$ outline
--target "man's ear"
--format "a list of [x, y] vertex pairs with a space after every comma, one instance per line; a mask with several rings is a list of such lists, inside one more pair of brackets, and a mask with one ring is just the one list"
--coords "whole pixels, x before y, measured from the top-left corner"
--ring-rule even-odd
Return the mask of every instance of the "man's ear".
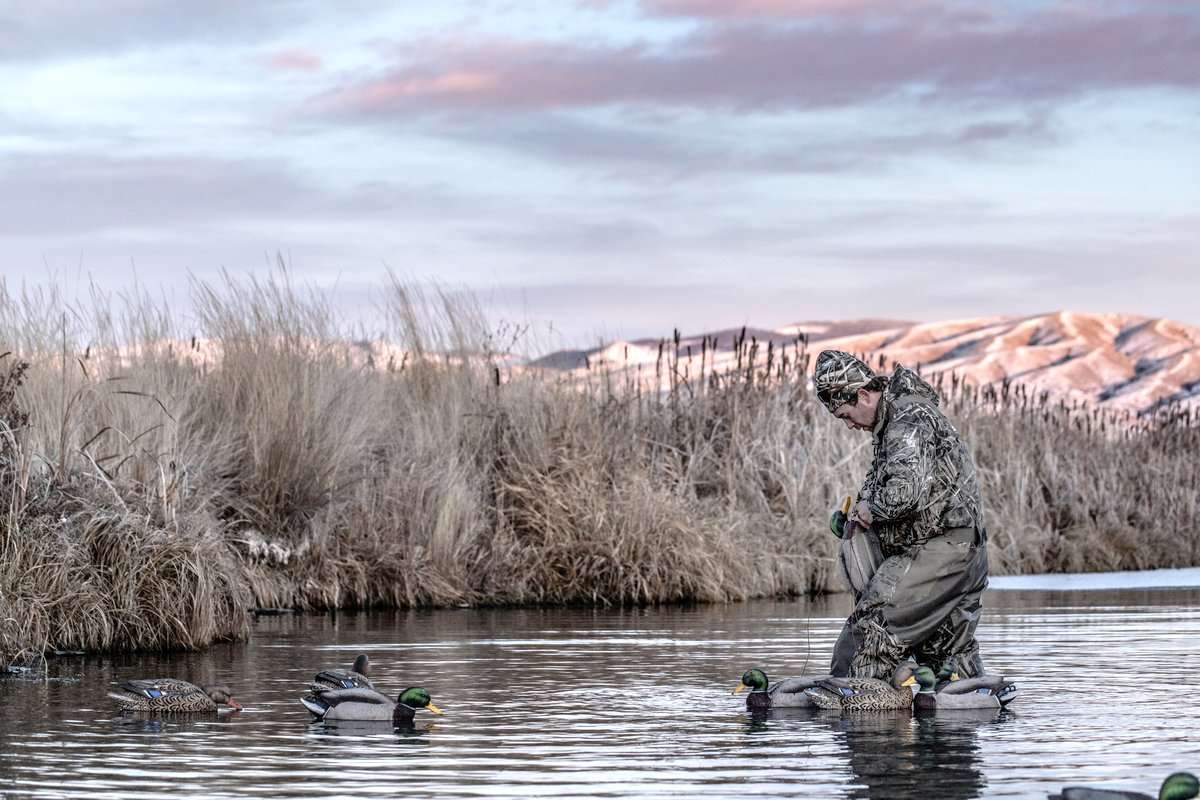
[[859, 405], [869, 404], [871, 400], [871, 392], [864, 388], [857, 388], [857, 401]]

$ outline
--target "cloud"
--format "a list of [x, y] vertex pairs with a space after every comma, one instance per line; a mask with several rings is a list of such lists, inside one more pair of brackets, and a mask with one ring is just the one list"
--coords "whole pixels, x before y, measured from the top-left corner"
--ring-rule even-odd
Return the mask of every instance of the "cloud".
[[525, 253], [574, 254], [576, 258], [605, 259], [614, 254], [648, 256], [671, 245], [661, 228], [652, 222], [629, 215], [624, 218], [607, 219], [597, 214], [590, 215], [558, 216], [547, 215], [522, 223], [507, 219], [502, 226], [481, 229], [472, 235], [473, 239], [485, 245]]
[[642, 183], [678, 182], [718, 175], [828, 174], [884, 168], [901, 159], [925, 155], [954, 158], [988, 157], [1008, 149], [1050, 145], [1060, 140], [1057, 129], [1048, 112], [1036, 109], [1025, 114], [985, 114], [975, 121], [948, 123], [940, 127], [929, 121], [905, 122], [905, 127], [892, 130], [856, 129], [842, 133], [796, 129], [747, 133], [745, 126], [733, 125], [731, 130], [710, 124], [701, 136], [693, 128], [704, 123], [675, 120], [641, 119], [629, 114], [617, 119], [599, 119], [563, 112], [493, 115], [486, 125], [454, 116], [427, 124], [440, 138], [460, 141], [598, 173], [606, 177]]
[[[761, 17], [778, 18], [792, 18], [825, 15], [848, 15], [869, 12], [883, 12], [894, 13], [899, 6], [892, 0], [643, 0], [641, 7], [648, 15], [694, 17], [724, 19], [741, 19]], [[933, 5], [925, 0], [904, 0], [909, 9]]]
[[251, 3], [234, 0], [210, 0], [182, 3], [165, 0], [8, 0], [0, 10], [0, 62], [60, 56], [156, 49], [184, 42], [218, 41], [223, 48], [238, 42], [253, 41], [299, 24], [311, 15], [311, 5], [303, 0], [261, 0]]
[[853, 106], [892, 98], [972, 104], [1060, 101], [1103, 90], [1151, 87], [1200, 88], [1200, 18], [1152, 6], [1147, 10], [1100, 15], [1048, 12], [990, 25], [969, 24], [912, 11], [877, 25], [860, 16], [845, 16], [823, 25], [772, 25], [722, 24], [701, 27], [664, 47], [641, 42], [620, 46], [584, 46], [561, 42], [505, 41], [422, 43], [419, 57], [380, 74], [362, 77], [313, 99], [315, 112], [362, 121], [407, 119], [432, 113], [519, 112], [577, 109], [619, 105], [772, 112]]
[[439, 215], [456, 210], [459, 200], [445, 188], [418, 184], [402, 185], [384, 181], [359, 184], [344, 190], [330, 189], [303, 178], [284, 161], [264, 158], [122, 157], [91, 153], [57, 152], [13, 155], [0, 160], [0, 237], [18, 238], [44, 235], [140, 231], [156, 236], [200, 225], [224, 225], [234, 228], [260, 223], [265, 230], [287, 220], [369, 220], [402, 213], [406, 216]]
[[317, 54], [308, 50], [297, 48], [276, 51], [267, 55], [262, 58], [262, 63], [271, 68], [286, 71], [313, 72], [320, 71], [323, 66], [323, 59]]

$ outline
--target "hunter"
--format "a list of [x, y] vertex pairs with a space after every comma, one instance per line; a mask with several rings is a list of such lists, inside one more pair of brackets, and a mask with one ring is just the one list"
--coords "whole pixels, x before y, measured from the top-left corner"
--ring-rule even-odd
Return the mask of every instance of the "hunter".
[[[852, 430], [869, 431], [873, 437], [873, 459], [849, 516], [876, 533], [884, 559], [859, 596], [835, 647], [831, 671], [835, 675], [889, 679], [897, 662], [909, 657], [945, 674], [973, 677], [984, 673], [975, 633], [988, 574], [987, 541], [973, 456], [941, 410], [935, 390], [911, 370], [898, 364], [890, 376], [876, 375], [866, 363], [843, 351], [825, 350], [817, 358], [813, 380], [816, 394], [825, 407]], [[835, 512], [831, 525], [840, 537], [839, 520], [846, 517]]]

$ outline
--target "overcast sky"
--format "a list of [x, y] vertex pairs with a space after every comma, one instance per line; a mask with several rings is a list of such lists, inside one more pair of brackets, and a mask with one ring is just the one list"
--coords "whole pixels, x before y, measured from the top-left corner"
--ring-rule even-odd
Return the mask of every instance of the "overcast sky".
[[497, 313], [554, 325], [564, 343], [749, 323], [767, 327], [807, 319], [871, 316], [928, 319], [1063, 309], [1144, 313], [1200, 324], [1200, 3], [1094, 0], [963, 2], [948, 0], [500, 0], [419, 2], [309, 1], [5, 0], [0, 6], [0, 265], [7, 283], [86, 280], [119, 289], [136, 279], [186, 299], [187, 277], [266, 271], [270, 254], [283, 251], [297, 280], [332, 289], [350, 315], [390, 268], [405, 276], [479, 290]]

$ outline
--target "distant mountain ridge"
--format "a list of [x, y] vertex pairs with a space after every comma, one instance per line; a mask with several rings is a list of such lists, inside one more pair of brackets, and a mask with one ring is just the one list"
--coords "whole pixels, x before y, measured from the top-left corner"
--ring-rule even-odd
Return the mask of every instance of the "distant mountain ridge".
[[[1169, 320], [1128, 314], [1092, 314], [1065, 311], [1029, 316], [994, 316], [925, 323], [874, 319], [801, 322], [775, 329], [747, 329], [745, 334], [761, 343], [791, 344], [801, 332], [807, 334], [811, 354], [823, 349], [838, 349], [869, 356], [877, 363], [879, 355], [931, 373], [952, 370], [973, 384], [982, 385], [1009, 379], [1072, 401], [1078, 399], [1098, 408], [1147, 412], [1171, 402], [1188, 407], [1200, 406], [1200, 327]], [[566, 370], [600, 366], [620, 368], [655, 362], [658, 356], [658, 339], [614, 342], [591, 350], [553, 352], [528, 366]], [[704, 337], [717, 340], [715, 367], [732, 358], [732, 342], [742, 329], [730, 329], [681, 338], [680, 347], [698, 352]]]

